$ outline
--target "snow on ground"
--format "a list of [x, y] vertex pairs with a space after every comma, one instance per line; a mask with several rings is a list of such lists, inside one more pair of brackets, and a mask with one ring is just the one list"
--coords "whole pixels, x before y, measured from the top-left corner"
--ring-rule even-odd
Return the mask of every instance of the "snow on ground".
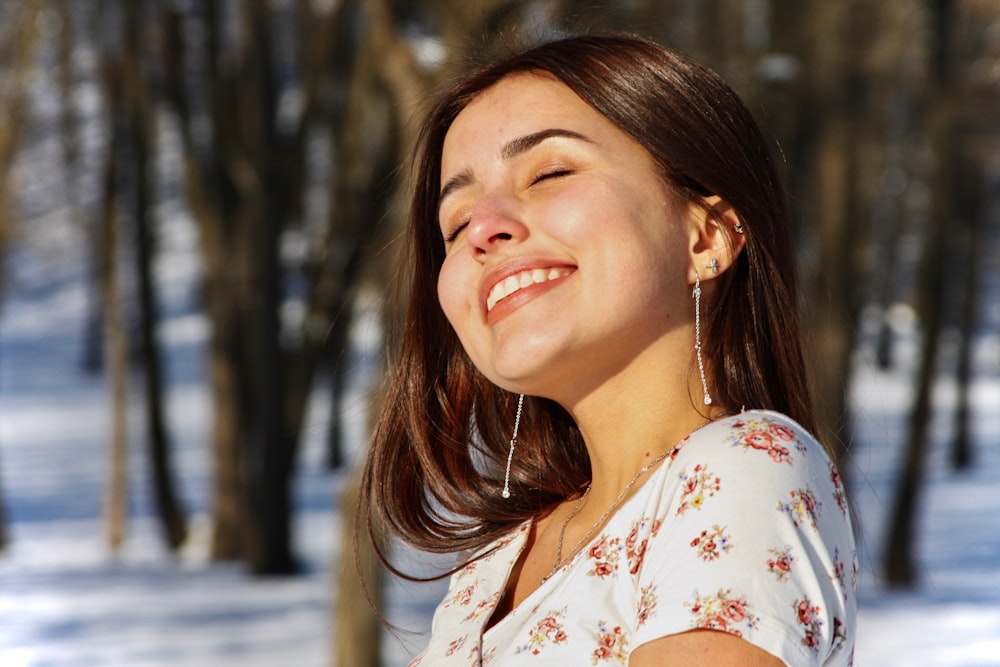
[[[191, 518], [191, 542], [177, 559], [165, 554], [151, 516], [140, 406], [133, 395], [130, 516], [126, 548], [112, 556], [103, 545], [101, 515], [109, 418], [105, 380], [79, 371], [88, 306], [86, 249], [93, 233], [67, 222], [75, 217], [67, 207], [94, 208], [104, 133], [92, 52], [84, 43], [77, 58], [80, 79], [72, 102], [81, 120], [79, 174], [67, 175], [57, 129], [59, 93], [51, 70], [44, 68], [32, 82], [34, 130], [17, 167], [23, 222], [16, 251], [5, 258], [5, 293], [0, 310], [0, 490], [6, 505], [12, 545], [0, 558], [0, 667], [214, 667], [238, 664], [247, 667], [316, 667], [329, 665], [334, 572], [345, 564], [337, 503], [348, 476], [330, 473], [322, 466], [324, 425], [329, 420], [326, 396], [321, 389], [314, 397], [296, 484], [296, 549], [305, 569], [301, 577], [261, 580], [247, 577], [238, 565], [212, 564], [206, 559], [208, 495], [211, 482], [207, 408], [202, 363], [206, 327], [195, 306], [197, 278], [193, 233], [174, 197], [162, 205], [159, 242], [162, 303], [166, 318], [159, 332], [168, 351], [169, 421], [182, 500]], [[881, 542], [905, 436], [903, 420], [912, 388], [912, 363], [888, 373], [875, 370], [869, 354], [859, 352], [852, 394], [857, 427], [848, 470], [863, 535], [861, 562], [862, 607], [856, 657], [858, 666], [1000, 667], [1000, 337], [995, 333], [1000, 316], [994, 299], [973, 389], [978, 459], [974, 470], [957, 474], [949, 470], [945, 448], [955, 387], [943, 380], [937, 394], [936, 446], [926, 468], [928, 484], [920, 507], [918, 557], [923, 579], [915, 591], [890, 591], [878, 579]], [[422, 646], [432, 610], [443, 593], [443, 584], [418, 585], [389, 582], [384, 613], [394, 622], [418, 632], [384, 640], [388, 666], [402, 665]], [[369, 318], [355, 340], [357, 379], [347, 412], [357, 446], [365, 419], [363, 400], [374, 334]], [[176, 146], [165, 140], [160, 158], [176, 161]], [[163, 174], [176, 174], [176, 166], [164, 165]], [[176, 191], [178, 185], [167, 181], [164, 191]]]
[[[296, 548], [306, 572], [298, 578], [254, 580], [235, 565], [210, 564], [206, 558], [208, 494], [211, 482], [207, 408], [202, 365], [206, 328], [195, 307], [197, 273], [190, 227], [175, 220], [163, 228], [160, 249], [168, 258], [159, 270], [172, 278], [160, 296], [166, 317], [160, 332], [167, 349], [169, 421], [183, 503], [192, 516], [192, 542], [176, 560], [165, 555], [151, 516], [139, 402], [133, 394], [130, 521], [126, 548], [114, 557], [103, 547], [101, 516], [109, 416], [104, 378], [80, 372], [88, 293], [80, 251], [86, 234], [62, 224], [57, 235], [38, 217], [25, 233], [30, 242], [10, 258], [12, 288], [0, 313], [0, 489], [6, 503], [12, 546], [0, 559], [0, 667], [212, 667], [221, 665], [317, 667], [330, 664], [332, 573], [344, 563], [337, 503], [348, 476], [326, 472], [322, 464], [324, 426], [329, 419], [325, 392], [314, 395], [302, 460], [296, 480]], [[918, 558], [923, 576], [919, 588], [906, 592], [889, 591], [878, 579], [881, 539], [905, 436], [902, 423], [912, 388], [912, 368], [878, 372], [862, 350], [852, 391], [858, 426], [848, 470], [862, 529], [862, 609], [857, 651], [857, 665], [1000, 666], [1000, 367], [997, 340], [983, 341], [973, 392], [978, 460], [973, 470], [959, 474], [949, 470], [945, 448], [956, 387], [942, 380], [936, 396], [939, 412], [920, 515]], [[402, 665], [422, 646], [432, 610], [443, 593], [442, 584], [418, 585], [390, 582], [385, 611], [390, 620], [419, 632], [384, 639], [388, 665]], [[352, 352], [357, 371], [347, 413], [357, 448], [364, 419], [363, 398], [376, 334], [370, 313], [363, 313]]]
[[[170, 348], [170, 426], [178, 450], [175, 462], [185, 504], [194, 517], [191, 544], [176, 561], [165, 555], [151, 520], [143, 451], [132, 452], [132, 520], [124, 551], [110, 556], [101, 540], [101, 511], [108, 416], [104, 380], [78, 372], [84, 311], [81, 287], [67, 286], [7, 302], [0, 325], [0, 467], [12, 538], [11, 550], [0, 560], [0, 665], [7, 667], [202, 667], [235, 663], [249, 667], [329, 665], [332, 568], [341, 566], [340, 519], [335, 507], [347, 475], [327, 473], [321, 463], [326, 394], [318, 392], [307, 429], [308, 441], [296, 483], [296, 544], [306, 569], [302, 577], [260, 581], [245, 576], [239, 566], [211, 564], [205, 559], [207, 495], [210, 483], [206, 404], [199, 368], [204, 328], [191, 314], [178, 313], [163, 329]], [[973, 386], [979, 456], [974, 470], [958, 474], [948, 470], [944, 445], [955, 388], [942, 382], [937, 395], [941, 416], [934, 429], [938, 442], [928, 464], [929, 482], [920, 512], [919, 561], [924, 576], [916, 591], [890, 592], [877, 579], [881, 541], [903, 438], [902, 418], [911, 388], [906, 372], [877, 373], [861, 354], [853, 395], [860, 422], [849, 469], [863, 534], [862, 569], [863, 606], [857, 653], [857, 665], [1000, 665], [1000, 410], [1000, 380], [994, 367]], [[391, 583], [386, 610], [390, 618], [409, 628], [426, 629], [443, 585], [420, 585]], [[404, 644], [386, 637], [387, 663], [400, 666], [424, 641], [420, 635], [403, 635]], [[349, 409], [358, 434], [363, 415], [359, 386]], [[132, 413], [133, 447], [141, 443], [141, 413]]]

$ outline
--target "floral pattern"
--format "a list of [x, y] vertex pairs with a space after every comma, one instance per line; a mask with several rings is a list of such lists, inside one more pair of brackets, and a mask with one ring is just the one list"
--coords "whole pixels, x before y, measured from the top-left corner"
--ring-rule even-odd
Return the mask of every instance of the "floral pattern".
[[606, 621], [598, 621], [598, 645], [592, 655], [592, 664], [596, 665], [602, 662], [615, 661], [621, 664], [626, 664], [628, 657], [628, 640], [621, 626], [610, 628]]
[[707, 496], [712, 497], [721, 490], [721, 479], [711, 473], [706, 464], [700, 463], [695, 465], [692, 472], [683, 471], [679, 476], [682, 483], [681, 501], [676, 511], [676, 515], [682, 515], [689, 509], [700, 510]]
[[658, 597], [656, 593], [656, 586], [651, 584], [641, 588], [637, 617], [637, 626], [643, 626], [656, 612], [656, 607], [658, 603]]
[[759, 618], [752, 613], [746, 596], [733, 593], [732, 589], [720, 589], [717, 594], [709, 596], [702, 596], [695, 592], [692, 599], [686, 603], [692, 616], [691, 627], [724, 631], [740, 637], [756, 629], [759, 623]]
[[568, 637], [560, 621], [566, 617], [567, 607], [557, 611], [551, 611], [536, 623], [528, 632], [529, 637], [528, 642], [516, 649], [516, 654], [527, 653], [538, 655], [550, 644], [558, 644], [566, 642]]
[[776, 577], [777, 581], [782, 582], [787, 581], [793, 565], [796, 560], [793, 549], [791, 545], [785, 545], [784, 549], [768, 549], [770, 556], [766, 560], [768, 571]]
[[807, 599], [796, 601], [794, 608], [797, 615], [798, 623], [803, 626], [803, 631], [802, 644], [808, 648], [813, 655], [818, 654], [818, 650], [821, 640], [821, 631], [823, 623], [822, 618], [822, 609], [819, 605], [814, 605]]
[[779, 501], [778, 510], [788, 514], [793, 520], [795, 527], [799, 527], [801, 521], [806, 520], [813, 528], [817, 528], [817, 518], [822, 507], [822, 504], [811, 490], [802, 488], [789, 491], [790, 502]]
[[714, 525], [709, 529], [705, 529], [696, 537], [691, 541], [690, 546], [696, 550], [701, 560], [708, 562], [719, 558], [722, 554], [727, 553], [732, 549], [732, 542], [730, 537], [725, 531], [725, 527], [721, 527]]
[[[856, 607], [857, 558], [843, 484], [838, 473], [814, 439], [788, 418], [773, 412], [752, 411], [713, 422], [678, 445], [617, 510], [591, 542], [503, 618], [486, 627], [504, 593], [510, 573], [526, 547], [531, 524], [525, 522], [454, 574], [449, 591], [436, 611], [429, 648], [411, 663], [440, 667], [484, 665], [626, 665], [634, 649], [666, 636], [699, 627], [727, 632], [766, 647], [788, 664], [847, 667], [853, 654]], [[833, 504], [841, 511], [823, 511]]]
[[802, 444], [797, 440], [795, 432], [789, 425], [771, 420], [759, 419], [739, 419], [734, 423], [730, 436], [734, 444], [748, 450], [755, 450], [765, 452], [777, 463], [793, 464], [793, 460], [790, 446], [800, 452], [804, 451]]

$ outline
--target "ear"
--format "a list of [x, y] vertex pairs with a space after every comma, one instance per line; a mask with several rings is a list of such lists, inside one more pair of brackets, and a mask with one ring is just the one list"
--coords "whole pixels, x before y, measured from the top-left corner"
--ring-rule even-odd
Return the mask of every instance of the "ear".
[[703, 282], [709, 281], [722, 274], [734, 264], [745, 244], [744, 234], [736, 230], [741, 229], [739, 218], [735, 210], [728, 202], [717, 196], [709, 196], [700, 201], [689, 203], [687, 212], [690, 265], [688, 280], [693, 285], [697, 276]]

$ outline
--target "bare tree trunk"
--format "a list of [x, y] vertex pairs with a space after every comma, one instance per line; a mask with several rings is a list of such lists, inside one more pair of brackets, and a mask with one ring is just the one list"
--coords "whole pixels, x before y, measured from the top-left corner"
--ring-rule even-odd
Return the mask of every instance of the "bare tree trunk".
[[248, 364], [253, 380], [252, 410], [247, 445], [249, 503], [255, 517], [249, 556], [250, 565], [255, 574], [286, 574], [297, 569], [291, 550], [291, 498], [292, 458], [285, 420], [285, 401], [279, 313], [282, 301], [281, 270], [278, 257], [281, 221], [277, 200], [279, 193], [273, 158], [277, 151], [275, 128], [276, 93], [271, 72], [271, 45], [265, 0], [251, 0], [246, 9], [246, 28], [249, 39], [245, 56], [251, 92], [246, 110], [251, 118], [256, 145], [251, 154], [252, 165], [257, 177], [256, 187], [259, 204], [251, 215], [254, 291], [249, 319], [252, 361]]
[[97, 253], [100, 307], [95, 309], [103, 313], [103, 340], [106, 350], [103, 356], [109, 362], [106, 367], [111, 401], [111, 423], [108, 459], [108, 472], [104, 502], [104, 531], [106, 541], [112, 552], [118, 552], [124, 541], [128, 495], [127, 456], [128, 450], [127, 431], [128, 339], [126, 334], [121, 292], [119, 288], [118, 257], [117, 209], [115, 204], [121, 129], [117, 121], [120, 117], [120, 72], [105, 67], [105, 89], [110, 109], [109, 138], [103, 177]]
[[133, 176], [131, 206], [135, 234], [140, 320], [141, 352], [144, 366], [145, 394], [154, 497], [167, 546], [172, 550], [178, 550], [187, 537], [186, 520], [176, 491], [170, 459], [170, 445], [164, 413], [162, 364], [156, 335], [157, 311], [154, 294], [152, 232], [149, 199], [150, 129], [153, 111], [146, 95], [143, 80], [141, 43], [145, 24], [141, 14], [144, 3], [123, 0], [124, 20], [123, 25], [125, 50], [122, 63], [124, 80], [125, 120]]
[[958, 199], [965, 204], [960, 207], [966, 212], [964, 243], [966, 256], [964, 283], [961, 290], [962, 310], [960, 317], [960, 340], [957, 363], [957, 384], [956, 429], [950, 453], [950, 464], [957, 470], [965, 470], [972, 467], [975, 457], [972, 429], [972, 414], [970, 406], [970, 390], [973, 377], [972, 360], [977, 329], [977, 317], [983, 261], [983, 256], [985, 218], [988, 214], [985, 206], [981, 206], [983, 174], [977, 169], [972, 169], [963, 181], [966, 185], [965, 192]]
[[[343, 519], [342, 533], [347, 539], [342, 540], [343, 551], [339, 568], [334, 579], [336, 584], [335, 595], [337, 611], [333, 633], [333, 665], [348, 665], [362, 667], [382, 667], [381, 635], [382, 625], [372, 606], [379, 604], [382, 588], [383, 570], [365, 534], [366, 527], [357, 525], [357, 516], [359, 485], [360, 478], [356, 475], [342, 496], [340, 506]], [[351, 550], [356, 532], [358, 536], [356, 553], [352, 555]]]
[[922, 494], [924, 469], [929, 445], [929, 426], [933, 415], [932, 394], [937, 365], [940, 333], [942, 329], [944, 304], [948, 278], [946, 250], [948, 240], [947, 229], [954, 215], [954, 171], [958, 163], [955, 103], [957, 99], [948, 75], [949, 57], [949, 34], [953, 8], [951, 0], [935, 0], [930, 21], [934, 29], [928, 93], [928, 134], [935, 161], [932, 173], [929, 229], [925, 242], [919, 277], [923, 331], [922, 351], [915, 398], [911, 410], [905, 457], [890, 516], [888, 537], [883, 562], [886, 581], [892, 586], [912, 586], [918, 577], [914, 556], [916, 519]]
[[[30, 75], [35, 63], [35, 52], [39, 39], [38, 17], [41, 7], [36, 3], [24, 3], [15, 10], [11, 10], [5, 25], [0, 26], [0, 56], [8, 61], [7, 69], [0, 83], [0, 99], [4, 100], [0, 108], [0, 295], [5, 284], [3, 259], [14, 229], [14, 198], [9, 179], [27, 118], [27, 91]], [[7, 519], [2, 487], [0, 484], [0, 553], [8, 545]]]

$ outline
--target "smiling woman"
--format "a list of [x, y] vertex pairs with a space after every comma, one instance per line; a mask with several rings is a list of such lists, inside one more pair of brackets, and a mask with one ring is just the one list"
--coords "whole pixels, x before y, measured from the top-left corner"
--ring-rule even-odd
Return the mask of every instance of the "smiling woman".
[[839, 474], [810, 432], [814, 426], [800, 340], [787, 213], [765, 143], [742, 102], [716, 74], [643, 38], [607, 35], [570, 38], [537, 47], [471, 73], [446, 92], [425, 123], [409, 224], [410, 256], [402, 271], [411, 296], [393, 378], [365, 466], [363, 507], [373, 540], [377, 523], [418, 548], [460, 553], [447, 597], [436, 612], [430, 646], [413, 664], [761, 664], [849, 665], [855, 637], [854, 542]]

